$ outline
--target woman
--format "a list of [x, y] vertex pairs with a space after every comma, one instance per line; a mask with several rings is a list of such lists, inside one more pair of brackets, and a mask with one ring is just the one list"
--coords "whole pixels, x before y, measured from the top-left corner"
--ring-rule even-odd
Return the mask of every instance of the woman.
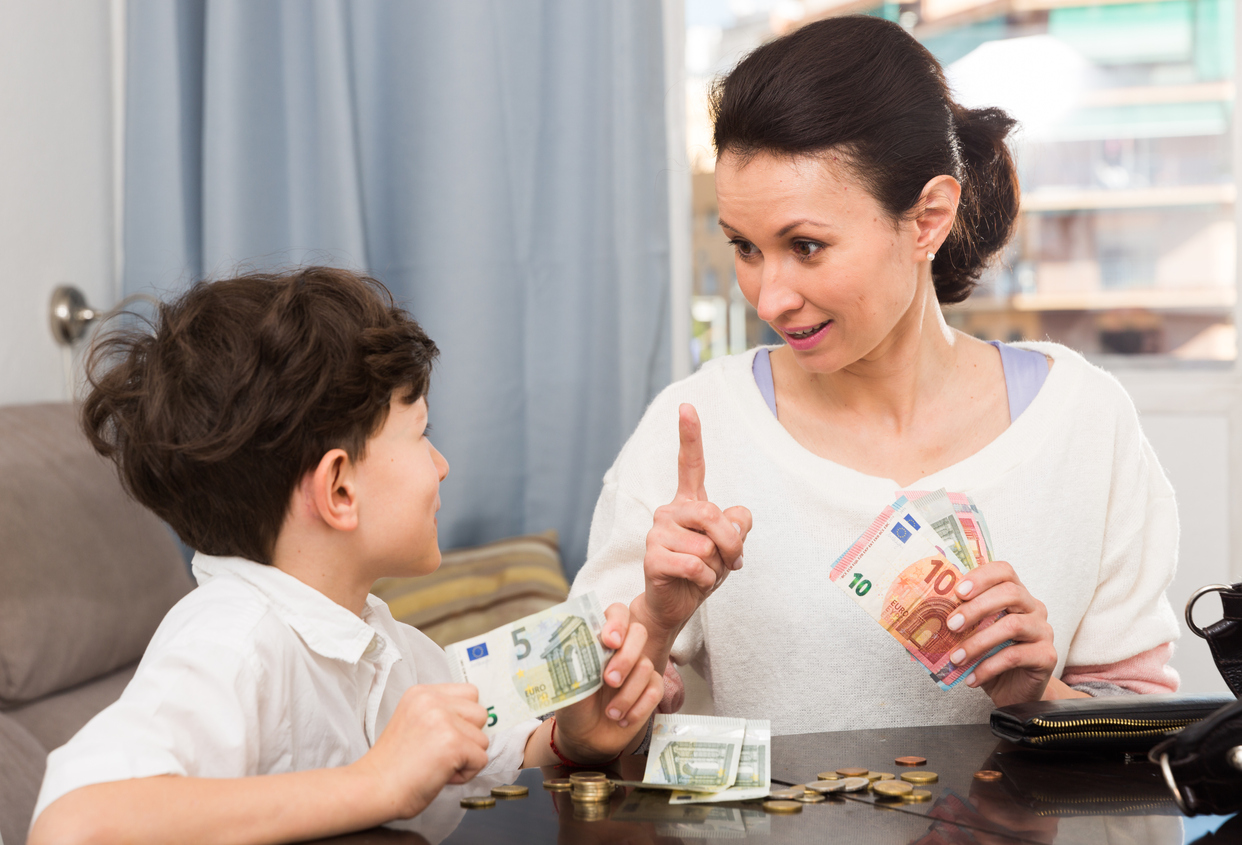
[[[819, 21], [755, 50], [713, 91], [719, 222], [735, 247], [738, 285], [760, 316], [784, 338], [786, 345], [713, 361], [657, 397], [608, 474], [595, 512], [588, 558], [573, 590], [596, 589], [606, 601], [627, 600], [650, 634], [647, 652], [661, 672], [669, 661], [695, 664], [705, 673], [719, 714], [772, 719], [776, 733], [982, 721], [995, 705], [1099, 693], [1171, 691], [1178, 680], [1166, 664], [1179, 629], [1164, 592], [1176, 566], [1177, 518], [1173, 495], [1125, 393], [1113, 378], [1058, 344], [989, 345], [947, 327], [939, 306], [967, 299], [985, 265], [1011, 237], [1018, 209], [1017, 175], [1004, 139], [1014, 123], [999, 109], [968, 110], [953, 102], [936, 59], [897, 25], [871, 17]], [[963, 685], [942, 693], [885, 631], [828, 580], [829, 567], [900, 490], [943, 489], [970, 494], [991, 525], [998, 560], [976, 569], [958, 587], [964, 601], [948, 627], [963, 631], [1003, 610], [1001, 621], [964, 639], [953, 663], [972, 662], [1008, 639], [1014, 643], [981, 663]]]

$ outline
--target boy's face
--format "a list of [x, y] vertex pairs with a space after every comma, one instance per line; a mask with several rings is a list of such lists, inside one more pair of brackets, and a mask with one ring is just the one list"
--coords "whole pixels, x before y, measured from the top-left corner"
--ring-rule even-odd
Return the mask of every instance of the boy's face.
[[411, 404], [394, 399], [382, 428], [367, 441], [365, 456], [356, 468], [359, 499], [359, 525], [366, 557], [377, 566], [376, 577], [414, 576], [430, 573], [438, 567], [441, 559], [438, 543], [436, 513], [440, 507], [439, 484], [448, 474], [449, 464], [427, 438], [427, 405], [424, 397]]

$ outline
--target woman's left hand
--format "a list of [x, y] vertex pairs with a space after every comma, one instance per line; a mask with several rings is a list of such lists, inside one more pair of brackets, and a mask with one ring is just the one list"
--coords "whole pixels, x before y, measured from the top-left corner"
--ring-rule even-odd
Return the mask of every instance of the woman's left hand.
[[1038, 700], [1044, 696], [1058, 659], [1053, 643], [1053, 630], [1048, 621], [1045, 605], [1033, 597], [1006, 561], [992, 561], [966, 573], [957, 588], [957, 595], [965, 600], [948, 620], [948, 627], [953, 631], [970, 630], [980, 622], [994, 617], [1002, 611], [1008, 612], [994, 623], [972, 633], [949, 658], [956, 665], [972, 662], [1007, 640], [1013, 640], [1012, 644], [980, 663], [965, 681], [968, 686], [983, 688], [998, 706]]

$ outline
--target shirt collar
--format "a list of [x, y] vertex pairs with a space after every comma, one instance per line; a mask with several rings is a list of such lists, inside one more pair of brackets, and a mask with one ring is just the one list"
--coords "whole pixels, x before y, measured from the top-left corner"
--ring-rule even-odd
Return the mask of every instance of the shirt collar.
[[[357, 664], [374, 641], [380, 648], [371, 649], [373, 654], [388, 645], [374, 628], [361, 618], [312, 587], [273, 566], [261, 564], [239, 557], [219, 557], [196, 552], [192, 562], [192, 572], [200, 587], [216, 577], [229, 576], [238, 578], [262, 593], [278, 616], [296, 632], [311, 650], [327, 658]], [[383, 604], [381, 599], [368, 594], [365, 617], [374, 618], [375, 602]]]

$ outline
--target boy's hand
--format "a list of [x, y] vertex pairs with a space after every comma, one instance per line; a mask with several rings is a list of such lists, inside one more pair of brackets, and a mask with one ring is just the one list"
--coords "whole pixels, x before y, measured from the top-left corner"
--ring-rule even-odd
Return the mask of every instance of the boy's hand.
[[373, 747], [353, 765], [364, 776], [372, 779], [375, 794], [391, 806], [391, 818], [410, 818], [422, 812], [448, 783], [465, 783], [487, 764], [488, 740], [482, 730], [487, 717], [486, 710], [479, 704], [477, 687], [467, 684], [414, 685], [404, 693], [392, 717]]
[[559, 749], [572, 760], [585, 764], [612, 759], [622, 752], [643, 729], [663, 696], [663, 677], [654, 670], [651, 660], [641, 653], [647, 641], [647, 633], [643, 625], [630, 619], [629, 608], [617, 602], [605, 611], [606, 622], [600, 636], [605, 646], [616, 650], [604, 670], [604, 686], [593, 695], [556, 713], [556, 742]]

